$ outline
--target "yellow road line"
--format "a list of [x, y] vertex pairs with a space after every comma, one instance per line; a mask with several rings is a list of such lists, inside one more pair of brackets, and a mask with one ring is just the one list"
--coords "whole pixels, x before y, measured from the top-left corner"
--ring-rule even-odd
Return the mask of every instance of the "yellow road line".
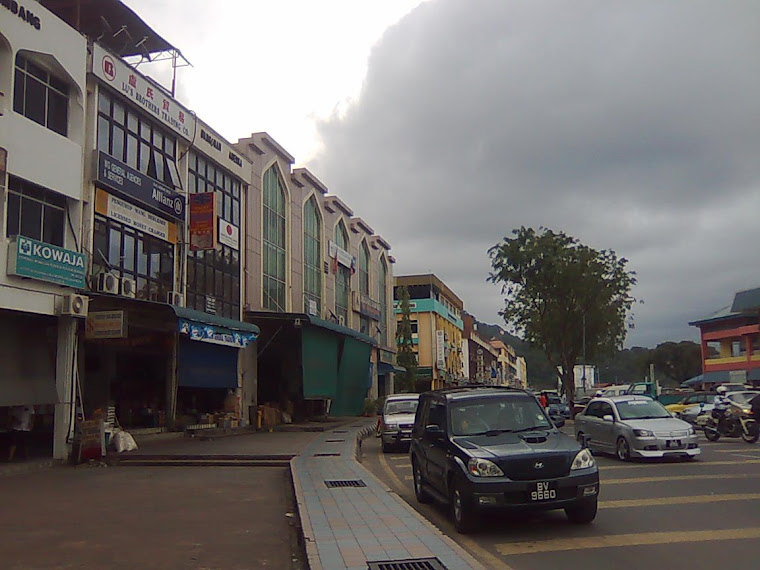
[[[658, 469], [671, 466], [678, 466], [682, 467], [687, 466], [691, 467], [698, 466], [707, 466], [760, 464], [760, 459], [753, 459], [749, 460], [730, 460], [708, 461], [703, 460], [694, 462], [662, 463], [656, 464]], [[624, 469], [635, 469], [650, 468], [655, 464], [649, 463], [644, 464], [636, 464], [600, 466], [599, 471], [606, 471]]]
[[[510, 566], [505, 563], [486, 550], [473, 540], [460, 535], [456, 539], [457, 543], [468, 551], [476, 558], [480, 561], [486, 563], [486, 568], [497, 570], [513, 570]], [[381, 465], [388, 475], [392, 483], [396, 488], [396, 492], [400, 497], [404, 491], [408, 491], [409, 487], [404, 485], [396, 474], [392, 470], [384, 454], [380, 453], [379, 458]], [[404, 480], [411, 480], [413, 476], [405, 476]]]
[[737, 448], [721, 449], [717, 449], [711, 450], [720, 453], [736, 453], [740, 451], [756, 453], [760, 453], [760, 448], [752, 447], [748, 447], [744, 448]]
[[760, 499], [760, 493], [749, 493], [747, 494], [733, 494], [711, 495], [687, 496], [641, 499], [602, 501], [599, 502], [599, 509], [625, 508], [636, 507], [661, 506], [684, 504], [702, 504], [715, 502], [756, 500]]
[[394, 456], [390, 456], [390, 459], [394, 461], [404, 461], [409, 462], [410, 460], [409, 456], [403, 455], [392, 455]]
[[738, 529], [716, 529], [701, 531], [685, 531], [659, 532], [581, 537], [497, 544], [496, 548], [499, 553], [506, 556], [513, 555], [601, 548], [656, 545], [678, 543], [703, 542], [712, 542], [722, 540], [755, 539], [760, 538], [760, 528], [742, 528]]
[[602, 485], [607, 485], [636, 483], [667, 482], [671, 481], [702, 480], [740, 479], [753, 478], [760, 478], [760, 473], [754, 474], [738, 473], [740, 474], [704, 474], [698, 475], [666, 476], [638, 477], [615, 479], [601, 479]]

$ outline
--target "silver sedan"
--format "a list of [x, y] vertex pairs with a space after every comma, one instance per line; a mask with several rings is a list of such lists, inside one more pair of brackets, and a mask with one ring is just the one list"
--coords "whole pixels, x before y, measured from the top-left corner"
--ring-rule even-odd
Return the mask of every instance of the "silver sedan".
[[605, 398], [596, 398], [590, 402], [583, 412], [575, 417], [575, 433], [578, 441], [587, 441], [589, 448], [593, 451], [613, 453], [621, 460], [626, 461], [632, 458], [659, 458], [673, 456], [679, 456], [691, 459], [700, 454], [697, 436], [693, 427], [689, 424], [672, 416], [660, 403], [648, 397], [627, 395]]

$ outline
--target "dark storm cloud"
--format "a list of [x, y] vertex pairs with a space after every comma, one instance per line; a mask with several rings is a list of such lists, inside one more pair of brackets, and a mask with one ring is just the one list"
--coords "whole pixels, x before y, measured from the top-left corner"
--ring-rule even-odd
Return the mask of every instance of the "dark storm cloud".
[[432, 270], [450, 284], [479, 319], [494, 322], [502, 302], [498, 288], [484, 282], [490, 265], [485, 250], [520, 225], [560, 229], [599, 249], [612, 249], [628, 259], [640, 278], [634, 294], [647, 302], [636, 307], [636, 324], [628, 343], [649, 345], [698, 335], [687, 323], [729, 304], [734, 291], [760, 284], [760, 276], [747, 261], [756, 257], [760, 137], [760, 76], [758, 72], [760, 4], [754, 1], [518, 1], [430, 0], [386, 32], [373, 51], [361, 95], [345, 114], [320, 124], [325, 151], [309, 166], [395, 247], [396, 274]]

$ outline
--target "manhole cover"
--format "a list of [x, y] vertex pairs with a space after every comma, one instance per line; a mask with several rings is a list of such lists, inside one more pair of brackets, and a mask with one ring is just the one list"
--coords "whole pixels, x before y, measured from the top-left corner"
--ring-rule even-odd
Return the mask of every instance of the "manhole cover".
[[431, 558], [423, 558], [388, 561], [367, 562], [367, 570], [448, 570], [436, 557]]
[[361, 480], [325, 480], [324, 482], [328, 488], [337, 488], [360, 487], [366, 487], [366, 484]]
[[333, 430], [333, 433], [348, 433], [348, 431], [346, 430]]

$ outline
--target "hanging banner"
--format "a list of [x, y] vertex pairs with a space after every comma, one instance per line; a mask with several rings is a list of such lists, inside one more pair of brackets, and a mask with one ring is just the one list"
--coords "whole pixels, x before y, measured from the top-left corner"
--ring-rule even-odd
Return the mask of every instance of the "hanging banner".
[[208, 343], [238, 348], [244, 348], [251, 342], [256, 340], [257, 334], [250, 332], [233, 331], [225, 328], [217, 327], [211, 325], [179, 319], [179, 330], [180, 334], [187, 335], [192, 340]]
[[216, 200], [214, 192], [205, 192], [207, 193], [189, 194], [189, 219], [190, 247], [191, 251], [206, 250], [211, 250], [216, 248], [217, 242], [217, 229]]
[[328, 256], [336, 260], [338, 264], [351, 269], [352, 275], [355, 271], [356, 265], [356, 258], [348, 252], [337, 245], [335, 242], [329, 241], [328, 244]]

